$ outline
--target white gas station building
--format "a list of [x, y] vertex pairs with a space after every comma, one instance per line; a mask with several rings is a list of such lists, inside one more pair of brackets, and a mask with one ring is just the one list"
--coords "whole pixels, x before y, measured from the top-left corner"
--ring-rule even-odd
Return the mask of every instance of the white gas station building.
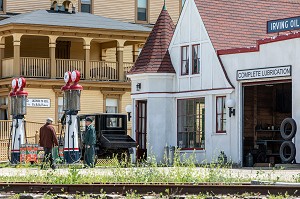
[[[180, 148], [180, 154], [195, 154], [198, 162], [206, 161], [214, 162], [222, 150], [232, 162], [241, 165], [245, 165], [245, 159], [247, 154], [251, 153], [254, 159], [254, 163], [281, 163], [279, 150], [283, 140], [280, 135], [280, 125], [283, 120], [290, 117], [294, 119], [299, 126], [300, 119], [300, 107], [296, 105], [300, 100], [300, 61], [299, 57], [300, 49], [300, 33], [296, 30], [300, 24], [300, 19], [294, 16], [300, 15], [300, 3], [293, 3], [286, 1], [274, 1], [248, 0], [244, 1], [206, 0], [187, 0], [184, 6], [178, 22], [175, 28], [166, 8], [164, 7], [135, 65], [128, 76], [132, 81], [133, 124], [133, 136], [139, 145], [137, 149], [137, 159], [147, 155], [155, 155], [157, 161], [163, 161], [164, 151], [164, 146], [175, 146]], [[297, 150], [300, 146], [300, 134], [298, 132], [293, 140]], [[300, 162], [300, 153], [296, 153], [296, 162]]]

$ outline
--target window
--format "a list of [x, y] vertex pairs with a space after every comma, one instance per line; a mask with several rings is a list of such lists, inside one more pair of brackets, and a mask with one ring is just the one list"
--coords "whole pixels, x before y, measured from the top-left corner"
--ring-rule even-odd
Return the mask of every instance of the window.
[[80, 10], [81, 12], [92, 13], [92, 0], [81, 0], [80, 3]]
[[148, 16], [148, 0], [137, 0], [137, 21], [147, 21], [148, 17], [147, 14]]
[[4, 10], [4, 0], [0, 0], [0, 12], [3, 12]]
[[57, 111], [58, 121], [61, 119], [64, 113], [63, 108], [63, 97], [58, 97]]
[[219, 96], [221, 97], [216, 97], [216, 125], [217, 133], [225, 133], [226, 131], [226, 104], [225, 106], [226, 97], [224, 96]]
[[178, 100], [178, 109], [177, 128], [178, 144], [179, 148], [186, 149], [195, 149], [193, 148], [204, 149], [205, 147], [205, 98], [198, 98], [196, 99], [192, 99]]
[[199, 74], [200, 72], [200, 44], [196, 45], [193, 45], [192, 48], [192, 57], [193, 55], [192, 70], [193, 70], [192, 73], [195, 74]]
[[122, 124], [123, 124], [122, 118], [118, 117], [107, 117], [106, 120], [106, 126], [109, 128], [122, 128]]
[[106, 101], [106, 113], [118, 113], [118, 99], [107, 98]]
[[0, 120], [7, 120], [9, 119], [8, 112], [8, 97], [0, 97]]
[[188, 48], [189, 50], [188, 46], [182, 46], [181, 49], [181, 75], [188, 75], [189, 73], [189, 52]]

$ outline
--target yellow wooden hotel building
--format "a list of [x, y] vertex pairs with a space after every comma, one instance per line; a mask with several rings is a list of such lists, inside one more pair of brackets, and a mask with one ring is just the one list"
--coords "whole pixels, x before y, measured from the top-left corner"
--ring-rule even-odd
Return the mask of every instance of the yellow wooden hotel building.
[[[130, 82], [126, 78], [126, 74], [133, 65], [151, 30], [153, 24], [159, 15], [163, 2], [162, 0], [123, 0], [105, 1], [101, 0], [81, 0], [77, 1], [71, 0], [0, 0], [1, 19], [0, 24], [0, 120], [9, 120], [9, 94], [12, 77], [26, 76], [28, 96], [29, 100], [26, 119], [35, 122], [44, 122], [45, 118], [52, 117], [57, 124], [62, 113], [62, 94], [60, 89], [63, 84], [63, 79], [64, 72], [76, 69], [80, 71], [82, 76], [81, 84], [84, 88], [82, 95], [81, 113], [87, 113], [116, 112], [125, 113], [125, 106], [131, 103], [130, 92]], [[172, 17], [177, 20], [183, 1], [169, 0], [167, 4]], [[33, 103], [39, 101], [43, 103]]]

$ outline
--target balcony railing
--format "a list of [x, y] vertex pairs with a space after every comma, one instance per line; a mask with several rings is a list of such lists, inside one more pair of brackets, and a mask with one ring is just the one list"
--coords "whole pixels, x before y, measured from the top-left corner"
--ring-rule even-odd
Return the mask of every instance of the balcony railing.
[[71, 71], [76, 70], [80, 71], [81, 75], [81, 78], [84, 78], [85, 76], [85, 62], [84, 60], [68, 59], [56, 59], [57, 77], [58, 78], [63, 78], [66, 71]]
[[45, 78], [46, 77], [50, 77], [50, 58], [39, 58], [27, 57], [23, 57], [20, 59], [21, 67], [21, 75], [27, 77], [41, 77]]
[[134, 64], [133, 62], [123, 62], [124, 70], [125, 79], [128, 81], [131, 79], [127, 78], [127, 73], [130, 71]]
[[12, 58], [4, 58], [6, 59], [2, 59], [2, 76], [3, 78], [8, 77], [12, 77], [13, 75], [13, 63], [14, 59]]
[[118, 66], [117, 62], [98, 61], [91, 61], [90, 78], [96, 80], [116, 81], [118, 80]]
[[[23, 57], [20, 57], [20, 71], [21, 75], [25, 77], [38, 78], [50, 78], [51, 70], [51, 62], [50, 58]], [[90, 69], [89, 76], [87, 79], [91, 80], [104, 81], [117, 81], [121, 78], [119, 78], [118, 62], [100, 61], [90, 61]], [[85, 60], [65, 59], [56, 59], [56, 76], [53, 78], [63, 78], [66, 71], [80, 70], [82, 79], [86, 79], [85, 72]], [[15, 76], [13, 71], [14, 65], [13, 66], [14, 60], [13, 58], [2, 59], [2, 78], [12, 77]], [[126, 76], [134, 64], [133, 62], [123, 62], [125, 80], [130, 80]]]

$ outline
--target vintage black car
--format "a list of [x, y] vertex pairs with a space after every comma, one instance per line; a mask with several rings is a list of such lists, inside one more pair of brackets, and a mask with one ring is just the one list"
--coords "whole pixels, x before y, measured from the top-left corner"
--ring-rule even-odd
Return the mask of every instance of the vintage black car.
[[84, 114], [78, 115], [78, 125], [80, 129], [79, 143], [82, 150], [82, 154], [84, 154], [84, 143], [82, 142], [85, 131], [86, 126], [85, 125], [85, 119], [90, 116], [93, 120], [93, 125], [95, 126], [96, 134], [96, 140], [97, 138], [95, 149], [95, 153], [98, 158], [110, 158], [116, 155], [120, 158], [122, 154], [129, 154], [133, 152], [132, 148], [137, 146], [136, 141], [131, 138], [127, 133], [127, 114], [116, 114], [105, 113], [101, 114]]

